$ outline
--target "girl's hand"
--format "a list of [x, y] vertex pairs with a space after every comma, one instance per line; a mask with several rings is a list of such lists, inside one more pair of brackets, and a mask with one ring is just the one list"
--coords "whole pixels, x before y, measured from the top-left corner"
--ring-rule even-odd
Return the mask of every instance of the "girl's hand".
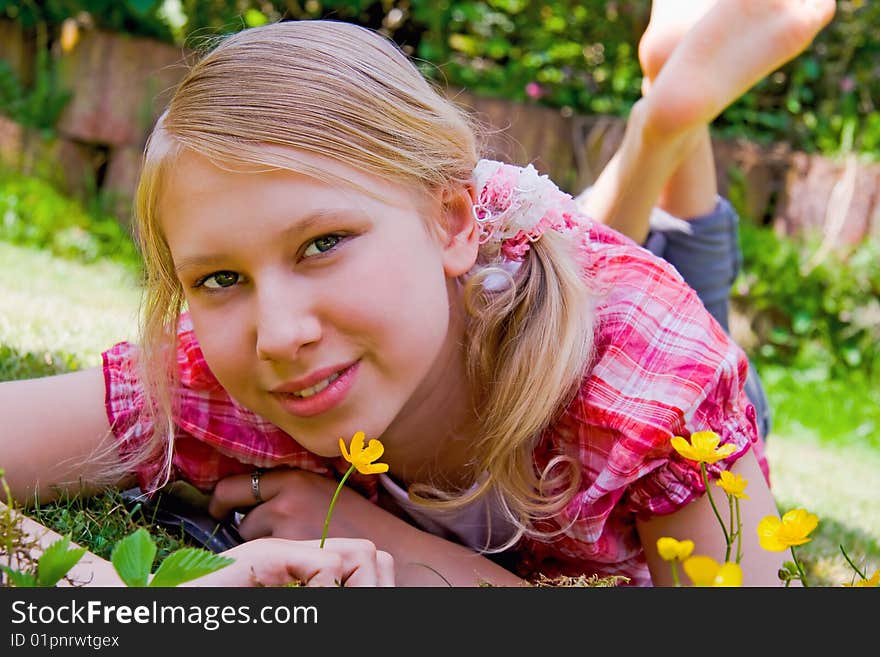
[[[334, 479], [303, 470], [282, 468], [265, 472], [261, 477], [259, 489], [264, 503], [258, 504], [252, 492], [250, 475], [234, 475], [221, 480], [216, 486], [209, 504], [209, 513], [219, 519], [233, 511], [253, 507], [239, 523], [239, 533], [247, 540], [267, 536], [295, 539], [309, 539], [320, 538], [329, 506], [337, 485]], [[351, 536], [371, 539], [378, 543], [380, 538], [370, 534], [383, 524], [379, 519], [391, 515], [348, 487], [343, 486], [334, 508], [329, 527], [328, 536]]]
[[189, 582], [185, 586], [199, 587], [222, 586], [284, 586], [295, 582], [308, 587], [336, 586], [357, 587], [382, 586], [394, 586], [394, 562], [390, 554], [376, 549], [375, 544], [363, 539], [337, 538], [327, 540], [322, 549], [317, 541], [297, 541], [275, 538], [258, 538], [225, 551], [221, 555], [233, 558], [235, 562], [218, 571]]
[[[423, 531], [399, 517], [366, 499], [347, 486], [343, 486], [335, 505], [329, 527], [328, 536], [353, 536], [365, 539], [392, 555], [395, 569], [394, 582], [396, 586], [478, 586], [484, 583], [496, 585], [523, 585], [520, 578], [467, 547]], [[215, 518], [222, 518], [235, 509], [253, 507], [239, 524], [239, 531], [245, 539], [268, 536], [292, 539], [314, 539], [321, 536], [325, 519], [337, 482], [330, 478], [300, 470], [278, 469], [264, 473], [260, 481], [260, 495], [265, 501], [257, 505], [252, 491], [250, 474], [226, 477], [217, 484], [208, 509]]]

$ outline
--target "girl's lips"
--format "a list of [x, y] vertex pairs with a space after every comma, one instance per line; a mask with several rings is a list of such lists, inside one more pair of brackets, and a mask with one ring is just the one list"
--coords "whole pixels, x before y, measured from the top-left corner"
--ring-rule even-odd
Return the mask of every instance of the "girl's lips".
[[326, 412], [341, 403], [345, 398], [352, 387], [359, 367], [359, 360], [352, 365], [339, 372], [339, 376], [325, 388], [312, 396], [304, 398], [298, 397], [291, 393], [275, 392], [271, 393], [278, 401], [281, 406], [290, 414], [301, 417], [310, 417]]

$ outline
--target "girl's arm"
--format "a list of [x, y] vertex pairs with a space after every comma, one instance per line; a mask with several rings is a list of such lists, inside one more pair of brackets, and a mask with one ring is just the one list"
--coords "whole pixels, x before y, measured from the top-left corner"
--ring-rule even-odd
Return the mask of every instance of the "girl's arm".
[[[358, 536], [372, 541], [378, 548], [392, 554], [395, 566], [395, 578], [398, 586], [439, 586], [470, 587], [488, 584], [499, 586], [523, 586], [523, 580], [487, 558], [464, 546], [425, 532], [368, 500], [347, 486], [343, 486], [332, 513], [328, 536]], [[214, 518], [222, 518], [236, 509], [253, 507], [239, 524], [239, 532], [247, 540], [268, 536], [295, 539], [311, 539], [321, 536], [329, 504], [338, 484], [331, 478], [301, 470], [276, 469], [265, 473], [261, 481], [261, 496], [267, 501], [255, 506], [249, 475], [234, 475], [221, 480], [214, 490], [209, 509]]]
[[[188, 587], [209, 587], [284, 586], [294, 582], [307, 586], [394, 586], [394, 563], [390, 554], [380, 551], [368, 540], [342, 538], [328, 539], [322, 549], [315, 541], [291, 541], [274, 538], [264, 538], [246, 543], [221, 553], [235, 561], [219, 570], [184, 583]], [[111, 562], [87, 551], [57, 586], [125, 587]], [[27, 538], [38, 541], [30, 556], [35, 559], [50, 545], [61, 537], [58, 533], [21, 514], [17, 514], [20, 528]], [[10, 565], [14, 568], [22, 568], [14, 559]], [[0, 513], [6, 512], [6, 506], [0, 502]], [[71, 541], [70, 548], [79, 547]], [[0, 562], [8, 563], [3, 557]]]
[[[673, 586], [671, 564], [661, 559], [656, 548], [658, 538], [665, 537], [693, 541], [695, 545], [693, 555], [706, 555], [723, 564], [726, 545], [720, 524], [711, 507], [708, 496], [704, 494], [682, 509], [667, 516], [658, 516], [646, 521], [638, 521], [637, 526], [647, 557], [652, 578], [656, 586]], [[743, 586], [781, 586], [777, 573], [790, 556], [788, 552], [768, 552], [760, 546], [756, 529], [761, 519], [768, 515], [778, 516], [776, 504], [753, 452], [750, 450], [733, 464], [729, 471], [749, 481], [746, 492], [750, 498], [739, 500], [742, 524], [742, 556]], [[727, 523], [729, 515], [726, 493], [710, 479], [710, 490], [722, 519]], [[682, 586], [688, 586], [692, 584], [678, 565]], [[736, 545], [733, 546], [730, 560], [735, 561]]]
[[73, 492], [93, 493], [96, 489], [91, 483], [100, 467], [107, 465], [93, 458], [100, 447], [107, 446], [103, 459], [114, 460], [118, 457], [111, 443], [112, 438], [104, 406], [105, 390], [102, 368], [94, 368], [76, 372], [40, 378], [0, 383], [0, 467], [4, 470], [14, 498], [25, 506], [37, 499], [42, 503], [54, 499], [61, 488]]

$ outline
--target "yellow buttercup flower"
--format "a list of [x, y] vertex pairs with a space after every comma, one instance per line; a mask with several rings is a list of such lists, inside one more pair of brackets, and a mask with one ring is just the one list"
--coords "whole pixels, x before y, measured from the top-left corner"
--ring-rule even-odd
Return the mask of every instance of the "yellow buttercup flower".
[[698, 555], [684, 561], [683, 566], [686, 573], [697, 587], [742, 587], [742, 571], [740, 566], [735, 563], [727, 562], [720, 564], [710, 557]]
[[679, 560], [682, 561], [688, 558], [692, 553], [694, 549], [694, 542], [690, 540], [679, 541], [670, 537], [662, 537], [657, 540], [657, 548], [660, 555], [664, 560], [669, 561]]
[[805, 544], [810, 541], [809, 534], [818, 526], [818, 516], [801, 509], [794, 509], [785, 513], [781, 520], [775, 516], [767, 516], [759, 522], [757, 529], [760, 544], [762, 548], [768, 551], [782, 551], [788, 548]]
[[861, 579], [853, 583], [844, 583], [843, 586], [846, 587], [880, 587], [880, 570], [877, 570], [871, 578], [867, 579]]
[[366, 475], [383, 473], [389, 470], [388, 464], [374, 462], [384, 454], [384, 447], [379, 440], [371, 439], [366, 448], [364, 447], [365, 435], [361, 430], [353, 435], [350, 445], [350, 452], [342, 438], [339, 439], [340, 450], [344, 459], [351, 464], [339, 482], [332, 498], [326, 515], [319, 547], [323, 548], [327, 535], [332, 512], [343, 485], [355, 469], [362, 474]]
[[747, 499], [750, 497], [744, 491], [749, 481], [740, 476], [725, 470], [720, 472], [720, 478], [715, 484], [722, 488], [727, 494], [740, 499]]
[[676, 436], [671, 439], [672, 446], [682, 457], [701, 463], [712, 464], [729, 456], [737, 449], [735, 444], [726, 444], [719, 447], [720, 436], [712, 431], [699, 431], [691, 434], [690, 442], [681, 436]]
[[365, 436], [364, 432], [360, 431], [355, 433], [351, 441], [349, 453], [342, 438], [339, 439], [340, 449], [345, 460], [352, 464], [362, 474], [366, 475], [383, 473], [389, 470], [388, 464], [373, 462], [381, 457], [384, 452], [384, 447], [379, 440], [371, 439], [365, 449], [364, 444]]

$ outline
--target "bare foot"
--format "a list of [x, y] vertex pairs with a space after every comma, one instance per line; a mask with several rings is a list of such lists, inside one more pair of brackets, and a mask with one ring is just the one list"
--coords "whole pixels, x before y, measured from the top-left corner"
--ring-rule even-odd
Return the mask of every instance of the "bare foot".
[[693, 25], [697, 23], [717, 1], [715, 0], [652, 0], [649, 23], [639, 42], [638, 49], [639, 60], [644, 79], [642, 93], [646, 95], [648, 84], [655, 79], [673, 51]]
[[[660, 134], [675, 134], [701, 124], [708, 124], [730, 104], [759, 81], [807, 48], [817, 34], [834, 17], [835, 0], [717, 0], [700, 19], [696, 21], [673, 51], [651, 84], [651, 92], [646, 99], [651, 107], [647, 112], [650, 128]], [[646, 57], [659, 58], [664, 49], [663, 40], [658, 36], [656, 46], [650, 46], [653, 36], [645, 44]], [[657, 34], [671, 34], [673, 28], [665, 28]], [[658, 9], [658, 19], [669, 14]], [[677, 24], [676, 19], [656, 26]], [[654, 60], [645, 63], [654, 67]]]

